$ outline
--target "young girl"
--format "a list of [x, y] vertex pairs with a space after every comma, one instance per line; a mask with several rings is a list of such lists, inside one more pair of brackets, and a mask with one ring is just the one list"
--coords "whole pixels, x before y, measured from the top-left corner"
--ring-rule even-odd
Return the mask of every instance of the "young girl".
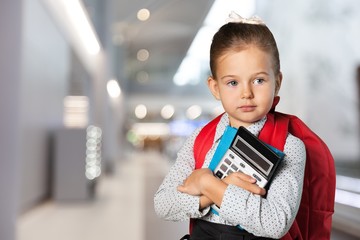
[[[259, 239], [280, 238], [286, 234], [291, 226], [296, 216], [301, 198], [306, 154], [303, 142], [289, 133], [284, 148], [285, 158], [267, 192], [256, 184], [256, 179], [239, 172], [233, 173], [221, 180], [214, 175], [208, 167], [211, 160], [225, 129], [229, 125], [236, 128], [244, 126], [257, 137], [267, 120], [266, 116], [272, 107], [281, 85], [282, 78], [278, 51], [275, 39], [266, 25], [259, 18], [244, 19], [237, 15], [228, 23], [222, 26], [213, 38], [210, 51], [210, 65], [212, 76], [208, 78], [208, 86], [214, 97], [220, 100], [225, 110], [216, 128], [214, 143], [207, 154], [202, 168], [195, 170], [195, 163], [193, 149], [194, 141], [201, 129], [196, 130], [188, 139], [178, 154], [177, 160], [166, 177], [155, 195], [155, 209], [158, 215], [166, 220], [179, 221], [191, 218], [196, 219], [190, 239], [194, 240], [207, 239]], [[214, 203], [221, 208], [217, 214], [210, 210], [210, 206]]]

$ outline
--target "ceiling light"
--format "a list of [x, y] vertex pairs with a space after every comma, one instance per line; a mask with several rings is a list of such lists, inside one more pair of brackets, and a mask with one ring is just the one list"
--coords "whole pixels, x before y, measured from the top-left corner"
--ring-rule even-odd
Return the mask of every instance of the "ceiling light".
[[85, 127], [88, 123], [88, 118], [89, 100], [87, 96], [66, 96], [63, 101], [64, 109], [63, 122], [65, 127], [70, 128], [81, 128]]
[[119, 85], [117, 81], [113, 79], [107, 82], [107, 91], [110, 97], [114, 98], [118, 98], [120, 95], [121, 94], [121, 90]]
[[148, 81], [149, 79], [149, 74], [145, 71], [140, 71], [136, 73], [136, 78], [139, 83], [144, 83]]
[[140, 49], [137, 53], [137, 59], [140, 61], [144, 61], [148, 60], [149, 56], [149, 51], [145, 49]]
[[138, 136], [165, 136], [169, 135], [170, 129], [169, 130], [169, 125], [165, 123], [135, 123], [132, 128], [133, 132]]
[[180, 65], [178, 70], [174, 76], [173, 81], [177, 86], [182, 86], [190, 83], [194, 83], [194, 85], [198, 83], [201, 77], [199, 71], [200, 68], [201, 70], [201, 62], [197, 59], [186, 56]]
[[170, 105], [165, 105], [161, 110], [161, 116], [165, 119], [169, 119], [174, 115], [175, 111], [175, 110], [174, 106]]
[[145, 21], [149, 19], [150, 17], [150, 11], [148, 9], [144, 8], [142, 9], [140, 9], [137, 13], [137, 18], [141, 21]]
[[144, 119], [146, 117], [147, 113], [147, 109], [145, 105], [141, 104], [137, 106], [136, 105], [135, 112], [135, 116], [139, 119]]
[[95, 54], [99, 53], [100, 49], [100, 45], [98, 41], [94, 30], [81, 2], [78, 0], [63, 0], [62, 2], [64, 5], [68, 16], [75, 28], [80, 38], [89, 54]]
[[186, 116], [190, 119], [193, 120], [197, 118], [201, 115], [202, 111], [202, 108], [198, 105], [194, 105], [190, 107], [189, 107], [186, 112]]

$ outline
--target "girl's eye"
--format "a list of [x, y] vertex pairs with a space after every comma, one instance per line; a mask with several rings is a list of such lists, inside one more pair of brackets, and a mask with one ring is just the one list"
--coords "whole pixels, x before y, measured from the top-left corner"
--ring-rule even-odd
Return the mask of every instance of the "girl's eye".
[[266, 80], [259, 78], [254, 80], [254, 84], [259, 85], [261, 84]]
[[227, 83], [229, 84], [227, 85], [232, 86], [237, 86], [238, 84], [238, 82], [234, 80]]

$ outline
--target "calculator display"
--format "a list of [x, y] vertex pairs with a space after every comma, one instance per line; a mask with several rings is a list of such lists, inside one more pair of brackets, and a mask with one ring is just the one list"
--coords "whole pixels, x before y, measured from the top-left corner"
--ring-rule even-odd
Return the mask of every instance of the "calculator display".
[[267, 176], [270, 173], [273, 166], [273, 163], [267, 159], [253, 147], [242, 138], [241, 139], [238, 135], [232, 146], [236, 152], [237, 152], [243, 157], [251, 164], [253, 165]]

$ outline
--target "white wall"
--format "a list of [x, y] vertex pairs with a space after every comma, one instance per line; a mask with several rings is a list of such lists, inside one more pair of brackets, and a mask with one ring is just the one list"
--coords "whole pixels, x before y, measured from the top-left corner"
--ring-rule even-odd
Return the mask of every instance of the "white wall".
[[347, 0], [313, 1], [309, 0], [285, 1], [278, 0], [272, 1], [257, 0], [258, 8], [257, 14], [262, 17], [273, 32], [278, 43], [282, 68], [284, 75], [283, 85], [280, 94], [282, 98], [279, 109], [300, 116], [328, 145], [337, 161], [358, 161], [360, 155], [359, 140], [359, 114], [358, 110], [359, 100], [356, 85], [356, 68], [360, 63], [360, 51], [359, 44], [360, 34], [358, 24], [360, 20], [360, 6], [356, 0]]
[[15, 234], [16, 210], [18, 202], [18, 196], [17, 192], [19, 184], [18, 180], [19, 174], [19, 156], [18, 152], [19, 140], [18, 120], [19, 112], [19, 94], [18, 89], [20, 85], [20, 75], [21, 35], [21, 18], [22, 20], [21, 0], [5, 0], [0, 3], [0, 89], [0, 154], [0, 239], [15, 240]]
[[[78, 82], [77, 76], [72, 75], [71, 71], [79, 71], [89, 76], [81, 87], [81, 92], [88, 95], [90, 101], [89, 118], [89, 124], [95, 124], [103, 129], [106, 100], [106, 82], [104, 78], [104, 57], [102, 51], [96, 55], [91, 55], [84, 50], [84, 44], [79, 41], [78, 32], [74, 31], [73, 26], [63, 11], [57, 11], [56, 5], [57, 1], [37, 0], [24, 0], [23, 4], [22, 63], [20, 94], [20, 142], [19, 151], [22, 164], [19, 212], [29, 209], [43, 199], [49, 196], [51, 184], [51, 166], [52, 166], [50, 137], [54, 129], [63, 128], [63, 98], [74, 90], [69, 82]], [[72, 64], [73, 52], [80, 61], [80, 65]]]
[[[51, 144], [50, 137], [54, 129], [63, 127], [63, 99], [69, 92], [70, 69], [74, 67], [71, 62], [71, 52], [77, 52], [75, 44], [71, 42], [63, 27], [45, 6], [43, 0], [5, 0], [0, 3], [0, 109], [1, 114], [0, 123], [0, 214], [0, 239], [12, 240], [16, 239], [16, 222], [18, 215], [36, 205], [43, 199], [49, 196], [51, 184]], [[102, 127], [105, 111], [106, 97], [106, 82], [103, 76], [103, 60], [100, 52], [99, 57], [91, 59], [94, 69], [86, 69], [90, 65], [80, 57], [84, 71], [89, 71], [89, 80], [84, 87], [84, 92], [90, 93], [91, 111], [90, 122]]]
[[58, 128], [62, 126], [63, 107], [63, 99], [67, 92], [68, 79], [69, 75], [69, 47], [65, 40], [39, 0], [26, 0], [23, 5], [24, 14], [23, 23], [23, 34], [22, 73], [20, 91], [20, 131], [21, 147], [20, 156], [22, 164], [21, 169], [20, 211], [26, 210], [48, 195], [50, 179], [49, 178], [50, 162], [49, 149], [51, 142], [49, 139], [50, 135], [54, 128]]

